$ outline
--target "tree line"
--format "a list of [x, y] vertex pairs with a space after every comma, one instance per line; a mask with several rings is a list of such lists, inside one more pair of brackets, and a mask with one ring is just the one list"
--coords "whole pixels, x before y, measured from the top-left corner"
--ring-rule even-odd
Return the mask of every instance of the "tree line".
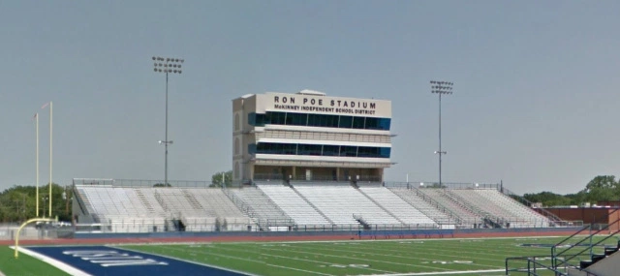
[[616, 177], [612, 175], [600, 175], [593, 178], [583, 189], [576, 193], [562, 195], [547, 191], [545, 191], [538, 193], [526, 193], [523, 197], [528, 200], [535, 203], [540, 202], [544, 207], [559, 206], [568, 206], [573, 205], [582, 206], [586, 203], [594, 204], [606, 202], [616, 202], [620, 201], [620, 179], [616, 181]]
[[[0, 193], [0, 222], [23, 222], [29, 219], [36, 217], [36, 186], [13, 186]], [[54, 183], [52, 186], [52, 216], [54, 219], [57, 215], [60, 221], [71, 221], [71, 206], [72, 190], [67, 186], [61, 186]], [[39, 186], [39, 217], [49, 217], [49, 185]]]

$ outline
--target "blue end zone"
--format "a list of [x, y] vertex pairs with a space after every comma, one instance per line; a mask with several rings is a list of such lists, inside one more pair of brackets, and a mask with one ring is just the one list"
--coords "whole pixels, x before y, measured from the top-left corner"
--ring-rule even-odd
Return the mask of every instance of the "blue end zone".
[[121, 276], [126, 275], [130, 276], [147, 275], [203, 275], [226, 276], [234, 276], [247, 275], [239, 273], [177, 260], [154, 255], [141, 253], [103, 246], [50, 246], [48, 247], [26, 247], [28, 249], [57, 260], [92, 275], [110, 275]]

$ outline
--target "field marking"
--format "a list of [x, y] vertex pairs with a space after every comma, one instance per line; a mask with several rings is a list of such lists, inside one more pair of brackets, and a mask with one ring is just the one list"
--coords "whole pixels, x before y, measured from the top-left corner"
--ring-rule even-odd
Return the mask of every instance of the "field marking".
[[211, 255], [224, 258], [239, 260], [257, 263], [262, 264], [263, 262], [252, 259], [246, 258], [237, 257], [233, 256], [220, 254], [221, 253], [205, 252], [192, 250], [188, 250], [180, 248], [173, 248], [168, 246], [162, 245], [160, 245], [164, 248], [167, 248], [171, 250], [185, 252], [191, 252], [204, 255]]
[[[303, 259], [291, 257], [279, 255], [275, 255], [261, 252], [260, 255], [263, 256], [270, 256], [268, 257], [287, 259], [303, 262], [307, 262], [316, 263], [327, 265], [333, 265], [335, 262], [330, 262], [322, 261], [307, 259]], [[378, 269], [367, 267], [350, 267], [352, 268], [376, 271], [384, 273], [394, 273], [394, 272], [387, 270]], [[247, 252], [240, 249], [236, 249], [227, 247], [213, 247], [221, 250], [237, 252]], [[306, 252], [292, 251], [292, 252], [311, 255], [315, 254], [310, 252]], [[188, 250], [186, 251], [190, 252], [202, 253], [207, 254], [206, 252]], [[272, 250], [283, 251], [274, 248], [262, 248], [265, 250]], [[349, 266], [349, 264], [339, 264], [342, 265]], [[347, 257], [340, 257], [345, 259]], [[326, 256], [328, 255], [320, 254]]]
[[444, 275], [461, 274], [465, 274], [495, 272], [505, 272], [505, 269], [497, 269], [493, 270], [473, 270], [457, 271], [435, 272], [430, 272], [410, 273], [388, 274], [378, 275], [374, 274], [364, 275], [356, 275], [359, 276], [412, 276], [433, 275]]
[[[272, 265], [265, 262], [258, 261], [251, 259], [236, 257], [228, 255], [224, 255], [220, 253], [216, 253], [200, 251], [193, 250], [191, 249], [173, 248], [166, 246], [161, 246], [175, 251], [187, 252], [191, 252], [204, 255], [213, 255], [218, 256], [223, 258], [236, 259], [248, 261], [268, 265]], [[261, 256], [270, 256], [268, 257], [287, 259], [303, 262], [317, 263], [325, 265], [333, 265], [333, 262], [317, 261], [318, 260], [304, 259], [296, 258], [284, 256], [268, 254], [264, 253], [260, 253]], [[361, 269], [381, 272], [382, 273], [393, 273], [392, 271], [376, 269], [365, 267], [358, 267], [355, 269]], [[237, 252], [246, 252], [239, 249], [227, 248], [216, 248], [221, 250]], [[291, 269], [295, 269], [296, 268], [288, 267]]]
[[[411, 267], [421, 267], [429, 269], [451, 270], [450, 269], [435, 267], [423, 265], [403, 263], [393, 262], [385, 260], [378, 260], [374, 259], [374, 260], [370, 259], [371, 260], [374, 262], [387, 264], [400, 266]], [[340, 259], [349, 259], [361, 261], [368, 261], [369, 259], [367, 258], [362, 258], [349, 256], [345, 256], [328, 254], [321, 254], [322, 256], [326, 256], [335, 258]], [[285, 253], [288, 251], [286, 250], [282, 250], [271, 248], [266, 248], [264, 249], [269, 250], [280, 251]], [[293, 250], [287, 250], [295, 253], [312, 254], [305, 251], [300, 252]]]
[[[394, 255], [394, 253], [401, 253], [401, 251], [386, 249], [378, 247], [372, 248], [364, 247], [364, 245], [360, 245], [360, 248], [369, 249], [373, 250], [376, 252], [368, 252], [364, 252], [365, 255], [386, 257], [400, 259], [407, 261], [438, 261], [438, 259], [428, 258], [422, 256], [428, 256], [421, 253], [413, 252], [409, 255]], [[446, 250], [436, 249], [442, 252], [442, 256], [446, 258], [457, 259], [463, 256], [462, 254], [458, 254], [458, 251], [452, 250]], [[355, 254], [359, 252], [343, 249], [334, 249], [332, 248], [317, 248], [317, 250]], [[472, 263], [468, 265], [481, 267], [492, 268], [496, 268], [499, 266], [486, 264], [476, 263]], [[481, 257], [477, 259], [480, 259], [486, 261], [492, 261], [492, 259]], [[300, 249], [297, 247], [291, 247], [293, 248]], [[378, 253], [375, 251], [382, 251]]]
[[287, 269], [309, 273], [321, 275], [333, 276], [333, 274], [327, 274], [319, 272], [306, 270], [294, 268], [292, 267], [281, 266], [279, 265], [268, 264], [266, 265], [270, 266]]
[[[297, 261], [307, 262], [316, 263], [321, 263], [327, 265], [333, 265], [336, 264], [332, 262], [318, 261], [313, 260], [309, 259], [302, 259], [298, 258], [286, 257], [278, 255], [276, 255], [261, 253], [261, 255], [274, 257], [275, 258], [289, 259]], [[345, 266], [349, 268], [368, 270], [376, 271], [384, 273], [393, 273], [392, 271], [377, 269], [372, 268], [368, 267], [351, 267], [350, 264], [337, 264], [340, 265]]]
[[[564, 236], [541, 236], [539, 237], [478, 237], [474, 238], [412, 239], [351, 240], [297, 241], [262, 241], [240, 242], [214, 242], [210, 241], [200, 242], [176, 242], [138, 243], [135, 245], [146, 246], [160, 245], [165, 248], [182, 252], [197, 253], [201, 255], [207, 255], [218, 256], [223, 258], [238, 259], [255, 262], [255, 260], [229, 256], [224, 254], [212, 253], [199, 251], [189, 248], [174, 248], [178, 245], [198, 246], [203, 245], [207, 245], [219, 250], [235, 252], [242, 252], [242, 248], [228, 247], [226, 245], [250, 246], [255, 245], [269, 245], [273, 246], [291, 244], [313, 244], [317, 245], [324, 244], [347, 244], [360, 243], [362, 247], [371, 246], [368, 242], [374, 243], [378, 242], [389, 243], [418, 242], [424, 241], [430, 243], [437, 244], [443, 241], [474, 241], [503, 240], [514, 241], [519, 243], [536, 241], [542, 239], [550, 239]], [[376, 276], [395, 276], [440, 275], [468, 274], [501, 272], [505, 271], [494, 265], [494, 269], [470, 270], [456, 270], [429, 272], [419, 272], [391, 273], [387, 270], [388, 274], [365, 274]], [[276, 254], [281, 253], [286, 254], [287, 251], [297, 252], [303, 254], [311, 254], [306, 251], [299, 251], [299, 248], [293, 246], [289, 248], [262, 248], [262, 250], [269, 250]], [[282, 269], [299, 270], [308, 273], [312, 272], [318, 274], [322, 272], [314, 272], [310, 270], [305, 271], [297, 268], [270, 264], [265, 264], [274, 267], [281, 267]], [[302, 262], [319, 262], [319, 261], [297, 258], [296, 260]], [[327, 250], [338, 252], [347, 252], [348, 250], [330, 248]], [[286, 257], [270, 254], [262, 254], [266, 256], [287, 259]], [[354, 259], [346, 256], [337, 256], [338, 258], [349, 259]], [[400, 263], [400, 265], [413, 266], [409, 265]], [[393, 251], [388, 249], [386, 253]], [[184, 259], [178, 259], [184, 261], [189, 261]], [[325, 262], [327, 265], [332, 263]], [[381, 263], [387, 263], [382, 260]]]
[[148, 254], [164, 258], [167, 258], [182, 262], [185, 262], [194, 264], [207, 267], [214, 268], [227, 271], [245, 275], [252, 276], [259, 276], [261, 275], [255, 274], [253, 274], [248, 272], [235, 270], [228, 268], [218, 266], [194, 261], [186, 259], [183, 259], [171, 256], [164, 255], [150, 252], [145, 252], [132, 249], [123, 248], [121, 247], [108, 246], [106, 247], [114, 248], [120, 250], [125, 250], [142, 254]]
[[[19, 246], [18, 251], [19, 251], [34, 258], [49, 264], [71, 275], [88, 276], [93, 276], [85, 272], [55, 259], [47, 256]], [[13, 245], [8, 247], [12, 249], [16, 249]]]

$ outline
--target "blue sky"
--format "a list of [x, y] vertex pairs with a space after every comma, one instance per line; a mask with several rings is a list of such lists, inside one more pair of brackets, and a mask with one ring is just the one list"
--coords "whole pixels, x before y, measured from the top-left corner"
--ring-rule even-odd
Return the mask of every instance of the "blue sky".
[[393, 161], [398, 163], [386, 171], [386, 180], [403, 181], [408, 173], [411, 181], [437, 181], [437, 96], [430, 93], [430, 79], [454, 81], [455, 93], [443, 99], [443, 149], [449, 152], [443, 159], [443, 180], [450, 182], [500, 182], [517, 193], [549, 191], [565, 194], [579, 191], [597, 174], [617, 174], [620, 162], [617, 121], [620, 111], [619, 50], [620, 2], [614, 1], [100, 1], [3, 1], [0, 5], [0, 28], [2, 57], [0, 103], [0, 181], [0, 190], [15, 185], [34, 185], [35, 173], [35, 138], [33, 114], [40, 111], [41, 183], [48, 182], [48, 111], [39, 109], [45, 102], [54, 101], [54, 183], [70, 184], [73, 177], [163, 179], [163, 147], [156, 142], [164, 137], [164, 75], [152, 72], [152, 55], [184, 57], [184, 74], [170, 76], [170, 136], [169, 179], [210, 180], [212, 173], [231, 169], [232, 134], [231, 99], [245, 94], [272, 91], [293, 93], [305, 89], [319, 90], [333, 96], [379, 98], [393, 101]]

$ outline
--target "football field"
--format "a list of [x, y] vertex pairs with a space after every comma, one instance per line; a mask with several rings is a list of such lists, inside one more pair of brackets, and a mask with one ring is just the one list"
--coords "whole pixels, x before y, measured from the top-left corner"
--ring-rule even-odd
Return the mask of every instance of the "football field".
[[[312, 242], [245, 242], [170, 244], [144, 244], [99, 246], [98, 250], [116, 253], [99, 258], [99, 262], [89, 261], [99, 267], [92, 275], [117, 275], [126, 274], [116, 271], [111, 274], [110, 262], [116, 262], [115, 257], [122, 256], [172, 265], [177, 261], [206, 267], [215, 271], [231, 271], [238, 274], [257, 275], [408, 275], [505, 275], [505, 258], [517, 256], [550, 256], [550, 245], [559, 241], [564, 237], [541, 237], [537, 238], [444, 239], [368, 240], [352, 240]], [[67, 275], [63, 271], [22, 253], [17, 261], [12, 257], [13, 251], [4, 246], [0, 252], [0, 270], [7, 275]], [[65, 258], [61, 261], [69, 266], [78, 267], [83, 266], [84, 256], [74, 253], [79, 246], [58, 246], [53, 248], [61, 253], [59, 257], [49, 256], [54, 259]], [[123, 265], [133, 270], [126, 275], [133, 275], [142, 271], [146, 272], [147, 267], [138, 265]], [[41, 252], [52, 251], [49, 247], [26, 247], [30, 250]], [[514, 262], [517, 267], [524, 263]], [[175, 271], [185, 270], [179, 266]], [[155, 269], [164, 269], [162, 264]], [[116, 270], [121, 265], [113, 265]], [[64, 256], [73, 254], [73, 258]], [[90, 250], [94, 250], [87, 247], [81, 247]]]

